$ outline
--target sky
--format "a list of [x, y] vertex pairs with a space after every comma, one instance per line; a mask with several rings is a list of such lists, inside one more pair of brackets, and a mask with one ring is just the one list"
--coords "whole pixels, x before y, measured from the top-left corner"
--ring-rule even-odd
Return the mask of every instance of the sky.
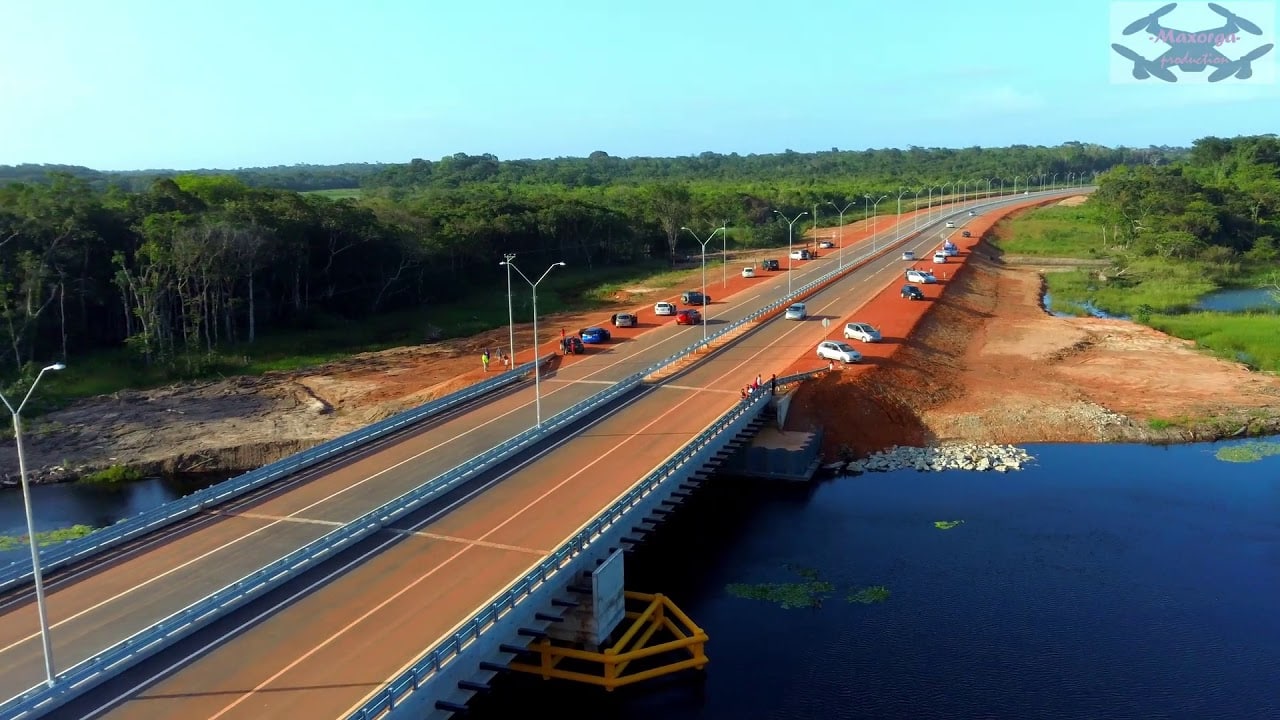
[[[1280, 131], [1280, 87], [1275, 80], [1276, 49], [1254, 63], [1254, 78], [1217, 84], [1114, 81], [1115, 18], [1136, 19], [1163, 3], [1132, 3], [1128, 9], [1100, 0], [1017, 0], [881, 2], [798, 0], [775, 4], [748, 0], [646, 0], [632, 4], [570, 0], [369, 0], [267, 0], [182, 3], [141, 0], [3, 0], [0, 14], [0, 164], [60, 163], [106, 170], [224, 168], [436, 159], [456, 153], [491, 153], [503, 159], [580, 156], [599, 150], [621, 157], [881, 148], [997, 146], [1081, 141], [1114, 146], [1185, 145], [1198, 138]], [[1249, 47], [1276, 40], [1275, 2], [1230, 4], [1263, 31]], [[1179, 3], [1176, 26], [1195, 31], [1223, 23], [1200, 3]], [[1130, 44], [1148, 58], [1158, 55], [1140, 32]], [[1221, 47], [1224, 54], [1239, 57], [1239, 44]]]

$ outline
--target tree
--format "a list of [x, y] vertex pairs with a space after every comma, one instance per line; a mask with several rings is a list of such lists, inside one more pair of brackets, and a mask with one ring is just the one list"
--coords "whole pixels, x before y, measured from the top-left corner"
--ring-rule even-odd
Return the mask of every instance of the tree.
[[674, 183], [656, 183], [645, 188], [644, 195], [648, 210], [659, 224], [666, 236], [670, 259], [674, 262], [676, 255], [676, 249], [681, 228], [689, 222], [692, 211], [692, 197], [688, 186]]

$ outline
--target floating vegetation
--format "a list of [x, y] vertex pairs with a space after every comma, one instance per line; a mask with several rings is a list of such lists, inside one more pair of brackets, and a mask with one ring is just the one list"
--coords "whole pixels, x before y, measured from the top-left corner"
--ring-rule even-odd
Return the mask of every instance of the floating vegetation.
[[957, 520], [955, 521], [935, 521], [934, 524], [935, 528], [942, 530], [947, 530], [952, 529], [963, 523], [963, 520]]
[[80, 478], [79, 482], [91, 484], [113, 485], [138, 481], [143, 479], [143, 474], [135, 468], [119, 465], [115, 465]]
[[[822, 607], [822, 601], [835, 592], [836, 588], [834, 584], [820, 579], [818, 571], [809, 568], [787, 565], [786, 569], [802, 578], [803, 582], [787, 583], [761, 583], [755, 584], [737, 583], [726, 585], [726, 591], [733, 596], [744, 599], [766, 601], [786, 609]], [[851, 591], [847, 598], [849, 602], [856, 602], [867, 604], [882, 602], [889, 597], [889, 591], [882, 586], [874, 586], [855, 591]]]
[[886, 587], [877, 585], [878, 586], [870, 586], [849, 594], [847, 600], [852, 603], [854, 602], [864, 604], [882, 603], [888, 599], [891, 593]]
[[1238, 463], [1255, 462], [1269, 456], [1280, 455], [1280, 442], [1270, 441], [1265, 442], [1256, 441], [1221, 448], [1215, 453], [1215, 457], [1221, 461]]
[[[37, 546], [46, 546], [68, 541], [89, 535], [95, 528], [82, 524], [69, 527], [36, 533]], [[0, 537], [0, 551], [6, 551], [27, 546], [27, 535], [5, 535]]]

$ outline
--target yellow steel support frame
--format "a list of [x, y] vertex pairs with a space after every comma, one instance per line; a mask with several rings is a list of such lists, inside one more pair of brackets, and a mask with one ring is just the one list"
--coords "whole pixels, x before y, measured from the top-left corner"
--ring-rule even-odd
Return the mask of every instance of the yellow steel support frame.
[[[539, 675], [544, 679], [563, 679], [600, 686], [611, 692], [616, 688], [689, 669], [702, 670], [709, 661], [705, 654], [706, 633], [700, 628], [668, 598], [660, 594], [649, 594], [626, 591], [623, 596], [629, 601], [647, 603], [642, 611], [627, 610], [625, 617], [633, 622], [614, 645], [601, 652], [596, 652], [554, 645], [548, 637], [531, 644], [529, 648], [539, 654], [539, 665], [511, 662], [508, 667], [513, 670]], [[684, 657], [631, 673], [625, 671], [635, 662], [677, 652]], [[575, 661], [576, 665], [598, 666], [597, 673], [561, 668], [561, 661]], [[648, 645], [658, 633], [665, 630], [674, 640]]]

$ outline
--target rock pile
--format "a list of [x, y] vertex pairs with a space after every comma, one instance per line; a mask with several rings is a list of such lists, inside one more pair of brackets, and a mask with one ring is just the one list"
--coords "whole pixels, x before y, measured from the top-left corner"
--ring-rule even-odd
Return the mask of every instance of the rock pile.
[[844, 468], [844, 472], [885, 472], [904, 469], [923, 471], [961, 470], [1006, 472], [1019, 470], [1034, 460], [1031, 455], [1021, 448], [1005, 445], [985, 445], [964, 443], [923, 448], [895, 446], [886, 451], [878, 452], [864, 459], [848, 463]]

